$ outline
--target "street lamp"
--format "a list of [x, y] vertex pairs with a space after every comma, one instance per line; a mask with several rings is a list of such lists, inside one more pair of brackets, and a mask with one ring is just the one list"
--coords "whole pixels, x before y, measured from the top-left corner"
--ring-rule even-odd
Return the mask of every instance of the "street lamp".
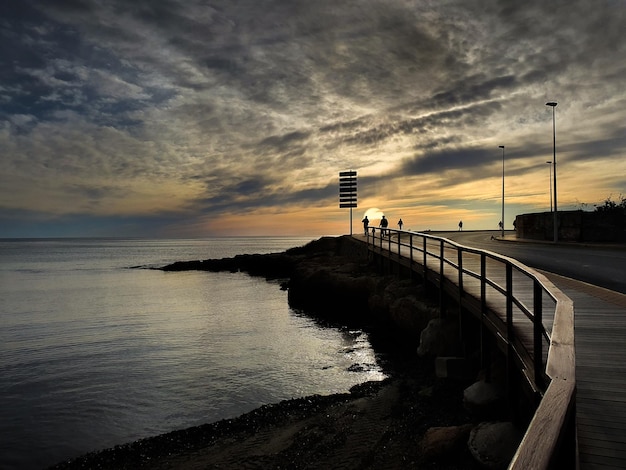
[[550, 203], [550, 212], [552, 212], [552, 167], [551, 168], [552, 161], [547, 161], [546, 163], [550, 165], [549, 168], [549, 185]]
[[505, 195], [504, 188], [505, 188], [504, 181], [504, 175], [505, 153], [505, 145], [501, 145], [498, 147], [502, 149], [502, 202], [501, 227], [501, 237], [504, 238], [504, 199]]
[[553, 218], [554, 232], [554, 242], [558, 242], [558, 233], [557, 216], [558, 212], [557, 205], [557, 190], [556, 153], [555, 121], [555, 108], [558, 104], [555, 102], [549, 102], [545, 105], [552, 107], [553, 127], [553, 161], [552, 159], [553, 167], [554, 202]]

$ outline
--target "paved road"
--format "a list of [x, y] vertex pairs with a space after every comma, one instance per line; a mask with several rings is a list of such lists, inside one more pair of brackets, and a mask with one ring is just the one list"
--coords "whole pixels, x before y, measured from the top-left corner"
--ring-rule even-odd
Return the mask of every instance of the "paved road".
[[626, 245], [605, 245], [562, 243], [555, 244], [548, 242], [525, 241], [516, 239], [513, 232], [505, 232], [505, 238], [500, 240], [500, 231], [471, 231], [455, 232], [432, 232], [433, 235], [445, 237], [464, 245], [487, 250], [514, 258], [528, 266], [550, 272], [626, 294]]

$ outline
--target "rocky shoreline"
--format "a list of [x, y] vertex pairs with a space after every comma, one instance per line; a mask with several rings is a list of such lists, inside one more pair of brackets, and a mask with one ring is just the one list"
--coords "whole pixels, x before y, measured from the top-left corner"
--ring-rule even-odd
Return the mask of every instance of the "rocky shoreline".
[[157, 469], [279, 468], [294, 469], [404, 469], [409, 468], [474, 469], [481, 468], [467, 445], [477, 423], [464, 404], [464, 392], [473, 380], [437, 378], [432, 356], [416, 354], [421, 332], [438, 313], [434, 305], [415, 283], [379, 275], [347, 237], [324, 237], [305, 246], [270, 255], [245, 255], [218, 260], [180, 262], [161, 268], [167, 271], [193, 270], [228, 271], [243, 271], [252, 275], [281, 280], [284, 289], [288, 289], [290, 305], [325, 322], [358, 327], [369, 332], [373, 347], [381, 355], [388, 378], [380, 382], [370, 382], [353, 387], [348, 393], [300, 398], [267, 405], [235, 418], [168, 433], [85, 455], [50, 467], [56, 469], [80, 469], [91, 468], [114, 469], [146, 468]]
[[[370, 469], [442, 468], [455, 469], [478, 469], [465, 444], [471, 428], [460, 404], [462, 389], [434, 383], [419, 377], [395, 377], [379, 382], [370, 382], [354, 387], [350, 393], [300, 398], [264, 406], [236, 418], [173, 432], [86, 455], [52, 468], [79, 469], [93, 468], [112, 469], [150, 468], [154, 469], [245, 468], [328, 469], [337, 468]], [[424, 437], [429, 431], [432, 435], [430, 439]], [[445, 437], [435, 435], [444, 432]]]

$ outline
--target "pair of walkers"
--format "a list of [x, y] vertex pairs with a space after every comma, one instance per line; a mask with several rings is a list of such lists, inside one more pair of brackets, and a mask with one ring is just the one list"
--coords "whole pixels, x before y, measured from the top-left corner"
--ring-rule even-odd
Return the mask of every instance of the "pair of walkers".
[[[381, 229], [381, 235], [384, 237], [387, 231], [388, 224], [388, 220], [383, 214], [379, 225]], [[369, 220], [367, 216], [366, 215], [362, 221], [364, 228], [364, 232], [366, 235], [368, 230], [369, 224]], [[402, 219], [399, 219], [398, 224], [400, 230], [402, 230], [403, 223]]]

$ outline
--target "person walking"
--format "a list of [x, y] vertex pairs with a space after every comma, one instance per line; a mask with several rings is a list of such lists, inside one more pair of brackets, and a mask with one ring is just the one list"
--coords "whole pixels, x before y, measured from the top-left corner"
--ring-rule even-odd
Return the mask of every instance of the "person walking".
[[380, 222], [379, 227], [381, 227], [381, 236], [384, 237], [386, 232], [386, 228], [388, 227], [388, 221], [384, 215], [383, 214]]
[[367, 216], [367, 214], [362, 221], [364, 229], [364, 234], [367, 235], [368, 233], [369, 220]]
[[458, 224], [459, 230], [460, 231], [462, 231], [463, 225], [463, 223], [461, 219]]
[[398, 222], [399, 230], [402, 230], [403, 222], [401, 218], [400, 218]]

